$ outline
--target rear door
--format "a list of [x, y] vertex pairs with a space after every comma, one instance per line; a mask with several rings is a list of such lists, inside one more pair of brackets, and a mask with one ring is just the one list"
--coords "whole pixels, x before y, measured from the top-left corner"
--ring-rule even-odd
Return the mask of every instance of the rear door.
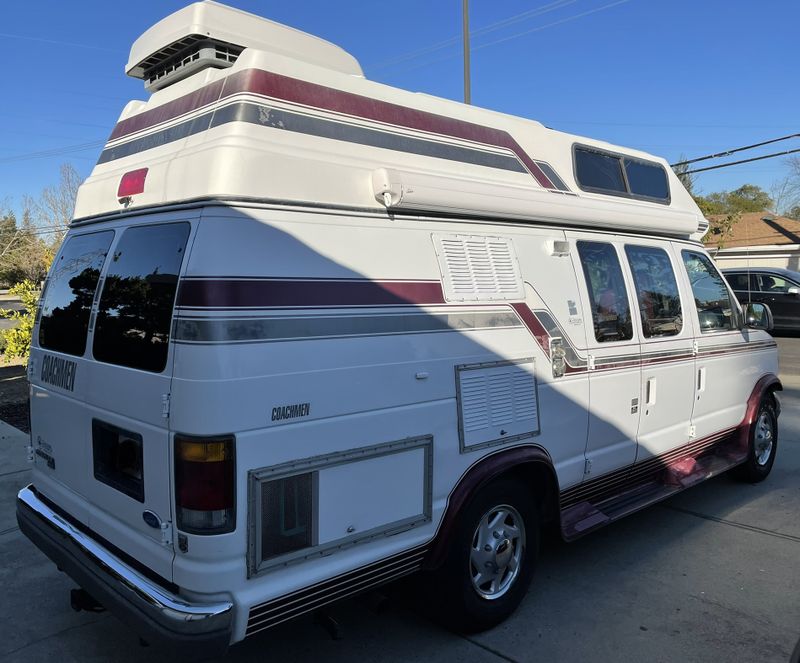
[[[171, 328], [177, 285], [193, 226], [185, 217], [144, 223], [130, 223], [107, 232], [113, 236], [94, 296], [81, 289], [80, 278], [73, 277], [59, 287], [72, 291], [84, 317], [87, 304], [92, 309], [86, 325], [75, 333], [86, 333], [77, 398], [66, 401], [48, 392], [40, 407], [33, 408], [34, 428], [45, 433], [48, 439], [58, 439], [62, 448], [56, 461], [57, 479], [88, 502], [85, 520], [93, 531], [139, 560], [163, 577], [171, 578], [172, 548], [170, 544], [172, 459], [167, 413], [172, 371]], [[48, 320], [60, 315], [72, 321], [72, 312], [49, 306], [50, 284], [42, 314], [40, 337], [46, 347], [56, 331]], [[60, 464], [68, 466], [62, 473]]]

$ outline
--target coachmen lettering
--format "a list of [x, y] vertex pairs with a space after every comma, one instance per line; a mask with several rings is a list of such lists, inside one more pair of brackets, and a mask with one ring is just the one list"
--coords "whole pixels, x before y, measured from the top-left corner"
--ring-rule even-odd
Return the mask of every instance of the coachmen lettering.
[[57, 387], [70, 391], [74, 391], [74, 384], [77, 367], [77, 363], [60, 357], [49, 355], [44, 355], [42, 362], [42, 368], [40, 377], [42, 381]]
[[[149, 98], [128, 104], [76, 200], [75, 215], [52, 267], [31, 342], [31, 433], [54, 444], [34, 449], [31, 484], [17, 495], [19, 527], [45, 554], [148, 642], [178, 644], [186, 658], [213, 658], [240, 640], [354, 594], [421, 570], [436, 614], [457, 632], [481, 631], [500, 623], [523, 601], [533, 575], [542, 525], [571, 541], [729, 469], [749, 483], [767, 479], [778, 450], [778, 364], [770, 312], [762, 302], [740, 307], [701, 242], [709, 223], [666, 160], [648, 153], [546, 128], [538, 122], [378, 84], [366, 78], [354, 57], [331, 43], [215, 2], [197, 2], [158, 22], [133, 44], [126, 71], [144, 82]], [[72, 393], [81, 363], [80, 399]]]
[[279, 421], [289, 419], [304, 417], [308, 416], [310, 412], [310, 403], [300, 403], [296, 404], [272, 408], [271, 421]]

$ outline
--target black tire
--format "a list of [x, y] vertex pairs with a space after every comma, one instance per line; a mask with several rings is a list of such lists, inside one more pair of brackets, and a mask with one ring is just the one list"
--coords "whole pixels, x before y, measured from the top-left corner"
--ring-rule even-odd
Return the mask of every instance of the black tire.
[[[459, 523], [443, 566], [433, 574], [431, 589], [435, 603], [436, 617], [447, 626], [459, 632], [478, 632], [494, 627], [513, 613], [525, 595], [532, 579], [538, 554], [540, 535], [539, 520], [532, 493], [518, 481], [503, 479], [494, 482], [481, 489], [472, 499], [458, 518]], [[487, 548], [476, 544], [482, 522], [481, 533], [500, 532], [500, 536], [484, 539], [493, 550], [485, 554], [490, 564], [503, 563], [508, 556], [519, 560], [515, 571], [510, 569], [511, 561], [505, 566], [486, 566], [486, 578], [494, 576], [495, 584], [488, 580], [482, 587], [483, 595], [477, 585], [483, 576], [477, 574], [473, 559]], [[514, 540], [514, 523], [517, 518], [522, 523], [522, 537]], [[494, 528], [487, 526], [493, 521], [497, 523]]]
[[736, 478], [744, 482], [755, 483], [762, 481], [769, 475], [773, 466], [778, 446], [778, 422], [775, 404], [772, 395], [767, 395], [762, 399], [757, 412], [750, 439], [747, 460], [742, 464], [735, 468], [734, 473]]

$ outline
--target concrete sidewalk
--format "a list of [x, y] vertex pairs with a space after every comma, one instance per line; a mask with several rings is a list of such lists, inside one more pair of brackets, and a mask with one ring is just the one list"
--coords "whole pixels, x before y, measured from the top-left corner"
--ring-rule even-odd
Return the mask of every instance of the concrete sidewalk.
[[30, 482], [31, 465], [27, 460], [27, 448], [29, 444], [29, 435], [0, 420], [0, 535], [16, 530], [15, 501], [17, 492]]

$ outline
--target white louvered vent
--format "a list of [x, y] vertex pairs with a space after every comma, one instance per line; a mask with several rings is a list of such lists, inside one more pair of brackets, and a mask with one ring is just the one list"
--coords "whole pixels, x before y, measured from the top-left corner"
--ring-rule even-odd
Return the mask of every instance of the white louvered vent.
[[524, 289], [518, 262], [510, 239], [497, 237], [466, 235], [434, 235], [434, 241], [444, 284], [445, 297], [449, 301], [496, 301], [523, 299]]
[[501, 362], [490, 364], [457, 366], [459, 421], [462, 452], [484, 446], [514, 441], [520, 438], [537, 434], [539, 430], [537, 395], [533, 359], [517, 362]]

